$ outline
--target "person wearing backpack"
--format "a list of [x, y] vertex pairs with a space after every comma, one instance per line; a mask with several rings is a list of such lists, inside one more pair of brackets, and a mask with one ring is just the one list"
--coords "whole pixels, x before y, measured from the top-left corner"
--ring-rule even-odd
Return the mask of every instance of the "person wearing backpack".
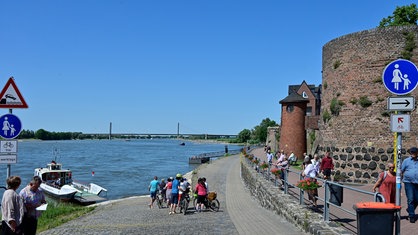
[[373, 191], [377, 193], [377, 190], [382, 194], [385, 199], [386, 204], [387, 203], [395, 203], [396, 201], [396, 174], [394, 170], [394, 163], [389, 161], [387, 165], [388, 169], [388, 170], [384, 171], [379, 174], [378, 179], [374, 186], [373, 187]]

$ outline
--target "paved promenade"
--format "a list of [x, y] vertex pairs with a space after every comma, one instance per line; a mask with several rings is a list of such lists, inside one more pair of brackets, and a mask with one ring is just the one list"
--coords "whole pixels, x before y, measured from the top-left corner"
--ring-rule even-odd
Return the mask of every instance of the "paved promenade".
[[74, 235], [83, 234], [181, 234], [286, 234], [291, 235], [306, 234], [275, 214], [259, 206], [258, 202], [252, 199], [240, 178], [239, 154], [214, 161], [210, 164], [205, 164], [198, 168], [198, 177], [206, 177], [209, 184], [210, 191], [217, 191], [220, 204], [220, 212], [205, 211], [201, 213], [195, 213], [193, 207], [189, 206], [189, 213], [185, 215], [181, 214], [169, 215], [167, 209], [148, 209], [149, 197], [135, 197], [101, 204], [93, 212], [55, 228], [39, 233], [43, 235], [74, 234]]

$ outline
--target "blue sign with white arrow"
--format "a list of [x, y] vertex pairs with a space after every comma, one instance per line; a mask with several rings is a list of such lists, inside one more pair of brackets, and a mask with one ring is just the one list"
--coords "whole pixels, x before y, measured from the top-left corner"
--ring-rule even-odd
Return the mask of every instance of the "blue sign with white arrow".
[[2, 123], [2, 128], [0, 131], [0, 136], [4, 138], [5, 139], [13, 139], [17, 137], [20, 133], [22, 129], [22, 127], [20, 119], [16, 116], [12, 114], [6, 114], [0, 117], [0, 123]]
[[413, 91], [417, 87], [418, 83], [418, 69], [415, 64], [408, 60], [403, 59], [399, 59], [394, 61], [387, 65], [383, 72], [382, 76], [383, 82], [386, 88], [392, 93], [398, 95], [402, 95], [407, 94]]

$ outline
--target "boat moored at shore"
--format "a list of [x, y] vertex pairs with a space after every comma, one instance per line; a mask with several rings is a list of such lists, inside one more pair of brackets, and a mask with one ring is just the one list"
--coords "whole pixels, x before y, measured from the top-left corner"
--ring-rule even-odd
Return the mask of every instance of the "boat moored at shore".
[[36, 168], [34, 172], [34, 176], [39, 176], [43, 182], [40, 187], [47, 194], [57, 199], [65, 201], [69, 201], [73, 200], [79, 202], [83, 204], [92, 204], [98, 201], [103, 201], [107, 199], [99, 196], [101, 194], [107, 193], [106, 189], [96, 184], [91, 183], [87, 184], [79, 182], [73, 180], [72, 175], [72, 171], [68, 169], [63, 169], [61, 164], [54, 161], [46, 165], [48, 166], [44, 168]]

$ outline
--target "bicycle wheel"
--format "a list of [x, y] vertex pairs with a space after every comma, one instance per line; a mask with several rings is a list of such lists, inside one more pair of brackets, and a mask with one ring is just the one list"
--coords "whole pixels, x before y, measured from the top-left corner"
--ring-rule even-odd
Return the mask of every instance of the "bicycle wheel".
[[185, 199], [183, 203], [183, 212], [185, 216], [186, 214], [186, 210], [187, 212], [189, 202]]
[[218, 200], [219, 199], [214, 199], [216, 200], [212, 200], [209, 204], [209, 208], [213, 211], [217, 211], [215, 212], [219, 211], [220, 204]]
[[193, 200], [193, 207], [196, 208], [197, 200], [196, 196]]

